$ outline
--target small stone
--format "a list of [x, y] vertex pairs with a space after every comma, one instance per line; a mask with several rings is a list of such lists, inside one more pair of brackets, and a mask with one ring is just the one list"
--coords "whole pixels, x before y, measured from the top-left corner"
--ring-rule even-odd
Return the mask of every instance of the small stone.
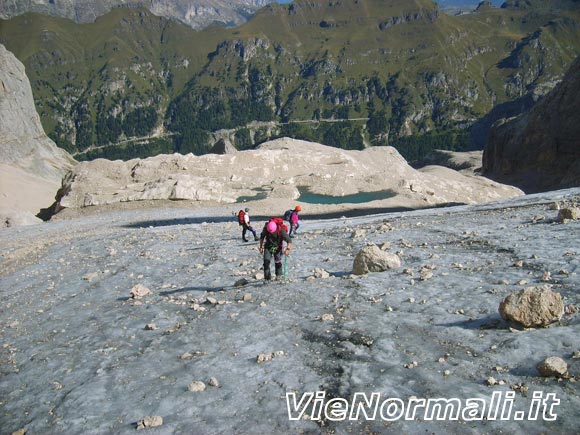
[[443, 357], [440, 357], [438, 360], [439, 363], [445, 363], [446, 361], [447, 360]]
[[275, 357], [279, 357], [284, 356], [284, 351], [275, 351], [273, 355]]
[[333, 314], [329, 313], [331, 314], [323, 314], [321, 317], [321, 321], [325, 322], [329, 322], [334, 321], [334, 317]]
[[216, 377], [211, 377], [208, 383], [211, 386], [215, 387], [219, 387], [219, 383]]
[[493, 377], [489, 377], [486, 381], [486, 383], [488, 386], [492, 386], [497, 384], [497, 380]]
[[148, 416], [141, 420], [137, 423], [137, 430], [156, 427], [161, 426], [163, 423], [163, 418], [160, 416]]
[[409, 299], [408, 297], [408, 302], [411, 303], [415, 303], [416, 299], [415, 301], [415, 298], [411, 297]]
[[541, 376], [548, 377], [554, 376], [559, 377], [565, 375], [568, 369], [566, 362], [562, 359], [558, 357], [552, 356], [539, 363], [536, 367]]
[[188, 390], [191, 392], [203, 392], [206, 388], [206, 384], [200, 381], [194, 381], [188, 385]]
[[239, 287], [247, 285], [249, 283], [248, 279], [244, 278], [240, 278], [242, 279], [237, 280], [234, 284], [235, 287]]
[[313, 276], [316, 278], [322, 279], [326, 279], [330, 277], [330, 274], [325, 270], [321, 268], [315, 268], [313, 271]]
[[242, 300], [245, 302], [250, 302], [252, 299], [252, 294], [250, 293], [245, 293], [243, 296]]
[[513, 265], [513, 267], [522, 268], [524, 263], [520, 260], [521, 261], [516, 261]]
[[445, 370], [444, 373], [445, 376], [449, 376], [451, 375], [451, 371], [449, 370]]
[[206, 300], [209, 304], [214, 305], [216, 305], [218, 303], [217, 299], [216, 299], [212, 297], [207, 297]]
[[267, 361], [271, 361], [273, 357], [273, 354], [271, 353], [267, 354], [259, 354], [257, 357], [257, 363], [260, 364]]
[[92, 272], [85, 274], [82, 278], [83, 280], [90, 281], [97, 277], [98, 276], [98, 272]]
[[144, 329], [147, 330], [155, 330], [159, 328], [154, 323], [150, 323], [146, 325]]
[[185, 352], [185, 353], [181, 355], [180, 359], [185, 360], [189, 360], [193, 359], [194, 356], [190, 353], [189, 352]]
[[16, 431], [12, 432], [12, 434], [10, 435], [26, 435], [27, 431], [25, 428], [21, 428], [23, 429], [20, 429]]
[[572, 356], [573, 359], [580, 359], [580, 351], [575, 351]]
[[264, 278], [264, 274], [263, 272], [259, 272], [254, 275], [254, 279], [259, 280], [263, 280]]
[[150, 294], [151, 292], [149, 289], [141, 284], [138, 284], [134, 286], [130, 292], [131, 297], [134, 299], [140, 299]]

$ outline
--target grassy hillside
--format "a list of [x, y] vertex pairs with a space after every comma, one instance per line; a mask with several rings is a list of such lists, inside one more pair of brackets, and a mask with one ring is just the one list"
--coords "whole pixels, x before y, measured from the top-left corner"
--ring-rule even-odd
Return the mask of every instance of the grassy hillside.
[[[521, 7], [510, 1], [505, 7], [457, 17], [441, 13], [436, 3], [428, 0], [345, 0], [338, 2], [298, 0], [290, 4], [269, 4], [245, 25], [230, 30], [215, 26], [198, 32], [140, 9], [118, 9], [90, 24], [79, 25], [69, 21], [30, 14], [0, 23], [0, 40], [25, 63], [44, 126], [58, 144], [70, 150], [91, 151], [91, 156], [99, 156], [94, 147], [114, 144], [130, 138], [170, 133], [174, 151], [203, 153], [207, 150], [210, 130], [242, 127], [251, 121], [369, 118], [368, 123], [358, 121], [330, 127], [321, 126], [277, 130], [303, 137], [310, 134], [314, 140], [332, 136], [334, 142], [346, 148], [369, 144], [397, 143], [398, 138], [463, 129], [498, 105], [531, 92], [541, 93], [553, 86], [580, 51], [580, 14], [577, 1], [542, 2]], [[123, 146], [127, 150], [144, 148]]]

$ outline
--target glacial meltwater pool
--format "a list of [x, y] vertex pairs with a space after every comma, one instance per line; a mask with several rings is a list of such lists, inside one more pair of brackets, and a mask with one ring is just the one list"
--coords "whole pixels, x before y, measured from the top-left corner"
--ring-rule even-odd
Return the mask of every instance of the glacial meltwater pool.
[[[390, 198], [396, 195], [393, 191], [389, 190], [370, 192], [361, 192], [354, 194], [340, 196], [336, 196], [317, 194], [310, 191], [305, 187], [300, 187], [298, 188], [300, 195], [297, 201], [312, 204], [324, 204], [328, 205], [335, 204], [344, 204], [348, 203], [355, 204], [365, 203], [377, 200], [381, 200]], [[256, 193], [255, 195], [247, 196], [241, 196], [237, 198], [236, 202], [239, 203], [262, 200], [267, 198], [267, 192], [262, 189], [255, 189]]]

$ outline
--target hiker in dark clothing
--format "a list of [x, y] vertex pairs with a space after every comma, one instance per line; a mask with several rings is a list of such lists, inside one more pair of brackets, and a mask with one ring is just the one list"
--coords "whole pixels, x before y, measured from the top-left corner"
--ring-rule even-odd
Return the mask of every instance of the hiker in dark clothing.
[[[282, 276], [282, 259], [283, 255], [289, 255], [292, 244], [289, 236], [281, 219], [280, 218], [278, 223], [272, 220], [265, 224], [260, 237], [259, 253], [263, 253], [264, 263], [264, 278], [267, 280], [271, 280], [270, 264], [273, 257], [274, 258], [276, 279], [280, 279]], [[286, 248], [283, 253], [283, 242], [286, 241]]]
[[242, 234], [242, 238], [244, 242], [248, 242], [248, 239], [246, 238], [246, 234], [248, 230], [253, 234], [255, 242], [259, 239], [256, 232], [252, 226], [250, 225], [249, 208], [245, 208], [245, 211], [240, 210], [238, 217], [240, 225], [243, 227]]

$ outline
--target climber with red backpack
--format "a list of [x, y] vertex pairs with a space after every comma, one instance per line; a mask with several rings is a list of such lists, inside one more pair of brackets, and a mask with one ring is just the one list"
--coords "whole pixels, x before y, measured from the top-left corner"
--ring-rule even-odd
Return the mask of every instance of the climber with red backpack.
[[[265, 280], [271, 280], [270, 263], [274, 258], [276, 279], [281, 279], [283, 274], [282, 259], [283, 255], [289, 256], [292, 245], [291, 240], [288, 234], [288, 228], [283, 222], [283, 218], [271, 218], [264, 226], [260, 238], [259, 253], [263, 253], [264, 265], [264, 276]], [[283, 251], [283, 242], [286, 241], [286, 249]]]
[[258, 237], [256, 232], [252, 226], [250, 225], [249, 208], [245, 208], [244, 210], [240, 210], [237, 215], [239, 225], [243, 227], [242, 234], [242, 238], [244, 242], [248, 242], [246, 236], [246, 232], [249, 230], [253, 235], [256, 242]]

